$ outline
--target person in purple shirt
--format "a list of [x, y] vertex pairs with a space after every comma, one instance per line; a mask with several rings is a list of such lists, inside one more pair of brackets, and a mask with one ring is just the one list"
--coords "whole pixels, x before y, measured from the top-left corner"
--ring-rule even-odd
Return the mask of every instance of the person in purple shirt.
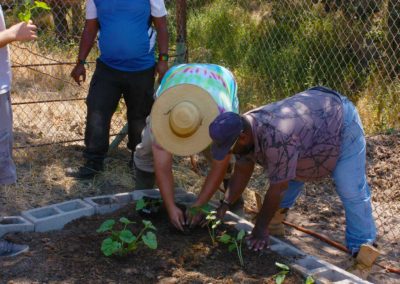
[[344, 206], [346, 215], [346, 245], [353, 255], [356, 255], [362, 245], [373, 243], [376, 237], [376, 228], [372, 214], [370, 190], [366, 178], [366, 142], [360, 118], [353, 104], [345, 97], [336, 92], [324, 87], [315, 87], [285, 99], [250, 111], [243, 115], [227, 112], [218, 116], [210, 125], [209, 132], [213, 141], [211, 151], [214, 159], [220, 160], [230, 153], [235, 154], [237, 158], [233, 174], [223, 201], [218, 209], [218, 215], [222, 218], [229, 207], [243, 192], [253, 172], [256, 162], [262, 166], [269, 180], [269, 188], [251, 234], [247, 238], [247, 243], [250, 249], [261, 250], [267, 246], [269, 241], [269, 225], [278, 209], [289, 208], [293, 205], [303, 186], [304, 182], [318, 179], [331, 175], [335, 182], [337, 192]]

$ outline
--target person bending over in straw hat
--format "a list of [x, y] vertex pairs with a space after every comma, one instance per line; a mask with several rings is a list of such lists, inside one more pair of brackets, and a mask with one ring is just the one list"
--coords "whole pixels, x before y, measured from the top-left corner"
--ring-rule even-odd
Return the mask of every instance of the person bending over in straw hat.
[[242, 115], [227, 111], [219, 116], [210, 124], [209, 131], [212, 141], [211, 152], [214, 159], [223, 161], [230, 152], [236, 155], [236, 161], [234, 171], [226, 192], [224, 201], [218, 209], [218, 217], [222, 218], [227, 210], [226, 205], [233, 203], [245, 188], [251, 176], [256, 162], [261, 165], [269, 179], [270, 184], [254, 227], [247, 239], [248, 248], [258, 251], [268, 246], [269, 238], [268, 226], [278, 208], [288, 208], [293, 205], [303, 186], [303, 182], [331, 175], [335, 182], [337, 192], [344, 206], [346, 215], [346, 245], [353, 255], [357, 253], [362, 245], [372, 243], [376, 237], [376, 230], [371, 208], [370, 191], [366, 178], [366, 143], [360, 118], [353, 104], [345, 97], [336, 92], [324, 87], [314, 87], [289, 98], [252, 110]]
[[[211, 64], [183, 64], [172, 67], [165, 75], [156, 94], [156, 98], [148, 124], [143, 133], [142, 142], [135, 148], [134, 161], [136, 176], [136, 184], [135, 189], [153, 188], [156, 175], [158, 185], [172, 224], [178, 229], [182, 230], [185, 224], [195, 225], [200, 219], [200, 215], [193, 219], [183, 212], [174, 203], [174, 181], [172, 171], [172, 154], [183, 156], [192, 155], [203, 151], [210, 145], [211, 140], [208, 134], [208, 127], [212, 120], [219, 114], [226, 111], [238, 112], [237, 85], [231, 72], [223, 67]], [[230, 157], [226, 156], [222, 161], [214, 161], [211, 166], [211, 170], [196, 201], [192, 206], [200, 206], [208, 202], [220, 185], [230, 164]]]

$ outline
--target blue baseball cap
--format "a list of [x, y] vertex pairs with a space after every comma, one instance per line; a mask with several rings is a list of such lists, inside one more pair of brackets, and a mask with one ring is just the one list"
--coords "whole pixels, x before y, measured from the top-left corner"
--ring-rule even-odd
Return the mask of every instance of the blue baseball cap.
[[232, 112], [224, 112], [216, 117], [209, 127], [209, 134], [212, 140], [211, 153], [214, 159], [219, 160], [223, 160], [228, 153], [243, 130], [243, 123], [240, 115], [236, 113]]

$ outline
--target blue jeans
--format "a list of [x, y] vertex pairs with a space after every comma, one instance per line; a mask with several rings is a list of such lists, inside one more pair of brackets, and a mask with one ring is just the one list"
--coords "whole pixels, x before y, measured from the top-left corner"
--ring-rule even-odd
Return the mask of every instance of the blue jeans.
[[[369, 187], [366, 178], [366, 142], [361, 121], [356, 109], [352, 103], [345, 97], [341, 96], [343, 103], [344, 119], [344, 123], [342, 131], [342, 141], [340, 153], [337, 163], [332, 175], [336, 186], [336, 190], [344, 206], [346, 217], [346, 245], [352, 254], [356, 253], [362, 244], [371, 243], [376, 239], [376, 229], [374, 220], [372, 216], [371, 196]], [[294, 181], [289, 181], [289, 187], [281, 201], [280, 208], [291, 208], [301, 192], [304, 182]]]

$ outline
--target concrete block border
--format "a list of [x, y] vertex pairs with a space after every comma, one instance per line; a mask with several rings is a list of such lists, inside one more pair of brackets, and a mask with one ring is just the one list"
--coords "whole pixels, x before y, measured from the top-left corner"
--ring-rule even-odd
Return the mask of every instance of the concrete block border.
[[[20, 214], [23, 216], [14, 216], [0, 217], [0, 237], [6, 233], [13, 232], [24, 232], [31, 231], [42, 232], [62, 229], [64, 225], [75, 219], [85, 216], [89, 216], [95, 214], [105, 214], [116, 210], [133, 201], [136, 201], [144, 197], [161, 198], [161, 195], [158, 189], [149, 189], [111, 195], [104, 195], [85, 198], [84, 200], [78, 199], [24, 211]], [[361, 284], [371, 283], [325, 261], [309, 255], [289, 244], [277, 238], [270, 236], [270, 249], [275, 252], [289, 259], [291, 268], [301, 274], [305, 277], [312, 276], [316, 283], [327, 283], [348, 284], [352, 283]], [[243, 230], [250, 233], [254, 225], [246, 220], [231, 212], [227, 212], [224, 221], [231, 222], [237, 230]], [[176, 189], [175, 194], [175, 198], [176, 202], [185, 203], [192, 203], [196, 198], [194, 194], [188, 193], [181, 189]]]
[[6, 216], [4, 217], [0, 217], [0, 237], [1, 237], [7, 233], [12, 232], [29, 232], [34, 231], [34, 224], [28, 220], [20, 216]]
[[56, 204], [24, 211], [20, 214], [25, 218], [34, 224], [36, 232], [43, 232], [62, 229], [64, 226], [66, 224], [73, 220], [77, 219], [84, 216], [89, 216], [93, 215], [95, 211], [94, 207], [85, 202], [80, 199], [76, 199]]

